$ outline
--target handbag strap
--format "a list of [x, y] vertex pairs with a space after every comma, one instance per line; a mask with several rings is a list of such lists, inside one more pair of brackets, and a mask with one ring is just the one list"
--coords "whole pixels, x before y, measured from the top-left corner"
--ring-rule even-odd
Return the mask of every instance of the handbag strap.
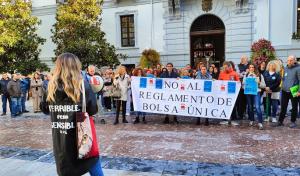
[[82, 79], [82, 96], [83, 94], [82, 99], [82, 112], [86, 112], [86, 96], [85, 92], [84, 79]]

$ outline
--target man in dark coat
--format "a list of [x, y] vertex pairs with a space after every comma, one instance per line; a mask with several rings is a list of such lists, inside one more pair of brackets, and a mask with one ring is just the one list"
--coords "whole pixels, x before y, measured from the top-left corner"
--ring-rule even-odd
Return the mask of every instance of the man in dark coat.
[[12, 78], [7, 85], [7, 90], [9, 94], [11, 102], [11, 116], [12, 118], [17, 116], [21, 114], [21, 96], [22, 94], [20, 82], [20, 74], [14, 74]]
[[1, 116], [2, 116], [6, 115], [7, 109], [7, 101], [9, 102], [9, 106], [11, 106], [9, 95], [8, 91], [7, 90], [7, 85], [10, 80], [7, 73], [3, 73], [5, 74], [2, 74], [2, 79], [0, 81], [0, 93], [2, 96], [2, 106], [3, 110]]
[[[160, 78], [178, 78], [180, 77], [178, 73], [174, 71], [173, 64], [171, 63], [169, 63], [165, 66], [167, 67], [167, 72], [163, 72], [160, 76]], [[167, 124], [169, 123], [169, 117], [167, 114], [165, 117], [164, 123]], [[174, 116], [174, 121], [175, 123], [179, 123], [176, 116]]]

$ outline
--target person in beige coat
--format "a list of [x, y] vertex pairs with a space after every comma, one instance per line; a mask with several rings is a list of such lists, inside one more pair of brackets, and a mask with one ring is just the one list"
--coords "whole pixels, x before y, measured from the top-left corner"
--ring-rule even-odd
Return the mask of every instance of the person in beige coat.
[[118, 70], [113, 83], [114, 86], [118, 86], [121, 90], [121, 97], [117, 99], [116, 100], [116, 119], [115, 117], [114, 125], [118, 124], [119, 122], [119, 115], [122, 105], [122, 115], [123, 119], [122, 122], [124, 123], [128, 123], [125, 116], [126, 114], [126, 103], [128, 98], [127, 95], [128, 90], [130, 87], [131, 78], [130, 77], [126, 72], [126, 68], [123, 66], [119, 66]]
[[43, 83], [42, 79], [41, 79], [39, 74], [37, 73], [38, 72], [34, 73], [34, 76], [32, 80], [31, 79], [31, 83], [30, 85], [32, 94], [33, 102], [33, 107], [34, 113], [40, 112], [41, 111], [39, 106], [42, 99], [43, 93], [43, 89], [42, 87]]

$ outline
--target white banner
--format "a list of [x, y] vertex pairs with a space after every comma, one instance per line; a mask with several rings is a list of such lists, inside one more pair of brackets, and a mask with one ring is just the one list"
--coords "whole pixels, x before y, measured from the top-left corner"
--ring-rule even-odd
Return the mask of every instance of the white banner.
[[136, 77], [132, 77], [132, 81], [131, 84], [134, 110], [137, 111], [162, 114], [168, 114], [184, 116], [189, 116], [210, 118], [219, 119], [229, 119], [233, 109], [241, 86], [240, 82], [230, 81], [219, 81], [192, 79], [178, 79], [156, 78]]

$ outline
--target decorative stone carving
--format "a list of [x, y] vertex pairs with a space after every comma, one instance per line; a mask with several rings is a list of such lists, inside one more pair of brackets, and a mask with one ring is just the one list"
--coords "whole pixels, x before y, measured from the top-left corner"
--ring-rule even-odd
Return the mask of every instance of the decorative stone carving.
[[212, 10], [212, 4], [213, 4], [212, 0], [202, 0], [202, 10], [206, 12], [210, 12], [208, 11]]
[[179, 16], [180, 14], [180, 9], [181, 1], [179, 0], [168, 0], [169, 14], [175, 16]]
[[249, 12], [249, 0], [235, 0], [236, 6], [236, 13], [245, 13]]

